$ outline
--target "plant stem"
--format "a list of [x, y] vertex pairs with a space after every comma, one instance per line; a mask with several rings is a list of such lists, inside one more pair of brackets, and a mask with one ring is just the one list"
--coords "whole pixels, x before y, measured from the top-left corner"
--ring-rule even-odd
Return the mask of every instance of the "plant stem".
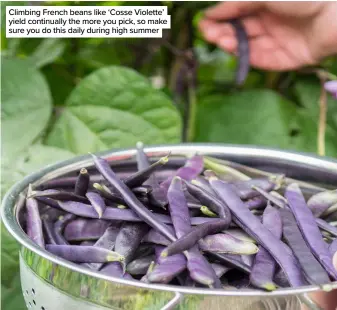
[[324, 86], [325, 78], [321, 77], [320, 76], [321, 86], [321, 92], [319, 100], [319, 120], [318, 127], [317, 142], [318, 154], [321, 156], [325, 156], [325, 136], [326, 128], [327, 108], [327, 95]]
[[193, 71], [192, 69], [188, 74], [188, 104], [187, 115], [186, 134], [186, 138], [187, 142], [191, 142], [194, 140], [195, 134], [196, 115], [197, 109], [197, 100], [194, 69]]

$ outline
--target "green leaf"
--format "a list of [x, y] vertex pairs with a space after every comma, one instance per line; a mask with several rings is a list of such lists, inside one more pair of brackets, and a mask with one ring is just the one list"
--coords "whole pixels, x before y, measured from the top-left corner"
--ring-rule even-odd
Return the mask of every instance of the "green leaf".
[[38, 144], [34, 144], [26, 151], [24, 156], [20, 156], [13, 160], [6, 159], [1, 161], [1, 171], [2, 175], [1, 182], [1, 191], [3, 194], [15, 183], [19, 181], [29, 174], [36, 171], [41, 168], [48, 165], [71, 158], [76, 155], [69, 151], [54, 147]]
[[13, 280], [13, 276], [18, 269], [19, 265], [18, 255], [19, 249], [19, 245], [15, 239], [11, 237], [4, 226], [5, 225], [1, 225], [1, 237], [2, 241], [1, 252], [1, 272], [2, 276], [1, 278], [1, 282], [4, 286], [9, 287], [12, 285]]
[[[249, 144], [281, 148], [300, 151], [317, 153], [317, 118], [310, 113], [309, 109], [296, 107], [296, 105], [280, 96], [276, 93], [270, 90], [248, 90], [231, 94], [223, 95], [218, 94], [205, 96], [201, 97], [198, 107], [197, 118], [196, 141], [201, 142], [219, 142], [241, 144]], [[337, 156], [337, 147], [335, 140], [337, 132], [327, 125], [326, 138], [326, 151], [328, 156]]]
[[134, 61], [135, 55], [129, 46], [129, 43], [127, 39], [110, 39], [108, 40], [104, 40], [102, 43], [98, 44], [93, 40], [89, 41], [89, 40], [84, 44], [83, 44], [79, 51], [77, 61], [82, 63], [87, 67], [94, 69], [98, 69], [105, 66], [125, 64], [123, 65], [132, 64]]
[[48, 136], [47, 144], [67, 149], [78, 154], [103, 150], [109, 148], [134, 146], [137, 141], [142, 140], [145, 144], [168, 143], [180, 142], [181, 121], [179, 114], [167, 96], [160, 91], [152, 88], [148, 80], [133, 70], [121, 67], [112, 66], [100, 69], [88, 76], [79, 83], [68, 99], [63, 112]]
[[41, 42], [30, 56], [29, 58], [32, 63], [38, 68], [42, 67], [53, 62], [59, 58], [63, 53], [65, 49], [66, 45], [66, 43], [63, 39], [57, 38], [49, 38], [45, 39]]
[[48, 122], [51, 112], [51, 98], [49, 89], [46, 81], [42, 74], [33, 67], [25, 60], [2, 58], [2, 97], [1, 114], [2, 126], [2, 141], [3, 145], [2, 152], [3, 156], [10, 158], [15, 154], [23, 150], [30, 145], [44, 130]]
[[[6, 274], [11, 273], [12, 277], [12, 283], [8, 286], [1, 284], [1, 309], [6, 310], [27, 310], [22, 294], [21, 284], [20, 279], [20, 273], [17, 265], [17, 269], [13, 270], [6, 269], [2, 271], [2, 278]], [[4, 254], [1, 252], [2, 258], [4, 258]], [[2, 281], [3, 283], [3, 278]]]
[[47, 146], [39, 144], [36, 144], [28, 149], [27, 156], [25, 163], [21, 166], [20, 171], [25, 174], [28, 174], [34, 172], [43, 167], [58, 162], [71, 158], [75, 156], [75, 154], [67, 150], [62, 149], [50, 146]]
[[253, 144], [278, 147], [283, 148], [291, 148], [293, 145], [292, 140], [289, 134], [294, 124], [294, 117], [292, 116], [296, 111], [294, 105], [273, 92], [268, 90], [252, 90], [239, 92], [227, 95], [214, 95], [201, 98], [198, 107], [196, 137], [196, 141], [218, 142], [248, 144]]

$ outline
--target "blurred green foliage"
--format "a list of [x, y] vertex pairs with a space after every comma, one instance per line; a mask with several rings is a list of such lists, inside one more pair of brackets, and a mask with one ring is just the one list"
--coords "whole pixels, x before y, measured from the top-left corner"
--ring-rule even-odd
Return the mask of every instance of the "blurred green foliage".
[[[1, 189], [3, 194], [14, 183], [29, 173], [47, 164], [80, 154], [120, 147], [133, 147], [136, 141], [141, 140], [147, 144], [172, 143], [182, 142], [186, 125], [189, 98], [186, 79], [189, 68], [187, 61], [178, 51], [195, 50], [197, 86], [193, 95], [196, 102], [196, 120], [193, 141], [250, 144], [316, 153], [317, 148], [317, 131], [319, 112], [320, 83], [314, 74], [301, 74], [297, 72], [274, 73], [252, 69], [244, 86], [239, 89], [233, 86], [237, 59], [204, 41], [197, 30], [197, 23], [205, 7], [213, 2], [174, 2], [164, 1], [155, 3], [169, 6], [172, 22], [172, 30], [165, 32], [163, 39], [5, 39], [5, 5], [24, 5], [20, 2], [1, 2], [2, 14], [1, 44], [2, 70], [2, 175]], [[18, 246], [2, 227], [2, 307], [6, 310], [19, 310], [25, 308], [21, 295], [18, 271]], [[326, 152], [328, 156], [337, 157], [337, 104], [329, 97], [326, 137]], [[154, 2], [136, 2], [111, 1], [99, 2], [61, 2], [47, 2], [51, 5], [150, 5]], [[321, 66], [332, 73], [337, 74], [337, 57], [330, 57]]]

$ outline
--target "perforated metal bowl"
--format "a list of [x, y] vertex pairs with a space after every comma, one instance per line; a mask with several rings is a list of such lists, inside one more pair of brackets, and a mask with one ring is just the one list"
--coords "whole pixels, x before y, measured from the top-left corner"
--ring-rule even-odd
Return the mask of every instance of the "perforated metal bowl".
[[[309, 286], [297, 288], [280, 289], [270, 293], [257, 290], [222, 290], [182, 287], [167, 285], [150, 284], [107, 276], [72, 263], [49, 253], [36, 245], [26, 236], [18, 221], [23, 204], [26, 190], [29, 184], [37, 185], [59, 176], [71, 174], [83, 167], [89, 167], [93, 165], [90, 156], [83, 156], [49, 166], [28, 176], [11, 188], [4, 198], [1, 211], [3, 222], [8, 230], [22, 246], [20, 253], [20, 266], [22, 290], [28, 309], [49, 310], [88, 310], [111, 309], [144, 310], [171, 309], [176, 308], [181, 310], [212, 309], [235, 310], [262, 309], [285, 309], [293, 310], [300, 309], [301, 303], [305, 303], [312, 310], [321, 309], [310, 300], [308, 293], [318, 291], [320, 287], [314, 286]], [[262, 166], [266, 169], [282, 171], [289, 176], [304, 180], [330, 185], [337, 186], [337, 161], [331, 159], [314, 157], [303, 154], [260, 148], [228, 145], [183, 144], [177, 145], [150, 147], [144, 150], [150, 155], [156, 157], [164, 155], [169, 151], [178, 156], [191, 155], [196, 152], [228, 159], [253, 166]], [[134, 161], [135, 149], [105, 152], [101, 155], [116, 163], [115, 169], [129, 169]], [[337, 288], [337, 282], [333, 282], [333, 288]], [[128, 164], [121, 165], [120, 160]]]

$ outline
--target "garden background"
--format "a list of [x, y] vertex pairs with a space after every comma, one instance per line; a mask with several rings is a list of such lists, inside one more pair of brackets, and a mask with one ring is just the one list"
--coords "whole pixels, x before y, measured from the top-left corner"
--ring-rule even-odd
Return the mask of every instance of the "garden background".
[[[5, 39], [5, 5], [36, 5], [36, 2], [1, 2], [1, 72], [2, 130], [1, 191], [2, 195], [17, 181], [45, 165], [81, 154], [116, 148], [132, 147], [140, 140], [147, 144], [155, 144], [189, 142], [210, 142], [258, 145], [313, 153], [317, 153], [318, 145], [317, 140], [320, 106], [324, 108], [322, 101], [320, 78], [325, 70], [337, 75], [337, 56], [325, 60], [317, 70], [310, 69], [299, 72], [268, 72], [252, 69], [245, 84], [241, 88], [234, 85], [236, 58], [205, 42], [197, 31], [197, 24], [205, 7], [213, 2], [133, 2], [112, 1], [108, 2], [38, 2], [42, 5], [167, 5], [171, 16], [171, 30], [165, 32], [162, 39]], [[1, 280], [2, 310], [25, 310], [21, 293], [18, 268], [18, 246], [2, 226]], [[328, 96], [325, 141], [326, 156], [337, 157], [337, 102]]]

